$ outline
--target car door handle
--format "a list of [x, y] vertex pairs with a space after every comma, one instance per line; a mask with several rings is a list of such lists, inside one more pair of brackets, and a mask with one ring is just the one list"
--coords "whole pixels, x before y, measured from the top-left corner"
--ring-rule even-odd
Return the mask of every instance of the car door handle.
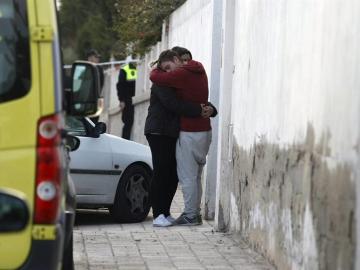
[[114, 167], [115, 169], [119, 169], [119, 165], [117, 164], [115, 164]]

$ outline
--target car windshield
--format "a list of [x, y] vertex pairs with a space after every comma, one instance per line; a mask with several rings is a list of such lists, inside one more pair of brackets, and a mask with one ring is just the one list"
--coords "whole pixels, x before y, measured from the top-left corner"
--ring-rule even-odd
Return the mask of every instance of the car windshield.
[[31, 83], [30, 61], [29, 34], [26, 7], [26, 0], [1, 0], [0, 3], [0, 103], [22, 97], [29, 92]]

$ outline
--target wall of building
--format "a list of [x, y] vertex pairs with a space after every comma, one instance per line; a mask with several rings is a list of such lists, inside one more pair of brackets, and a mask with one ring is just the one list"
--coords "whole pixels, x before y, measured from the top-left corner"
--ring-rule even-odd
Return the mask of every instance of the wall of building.
[[[360, 42], [360, 4], [357, 0], [342, 2], [336, 0], [312, 1], [263, 1], [244, 0], [240, 1], [225, 1], [234, 9], [233, 40], [233, 58], [223, 64], [233, 66], [231, 90], [224, 90], [231, 96], [230, 139], [224, 133], [220, 140], [224, 148], [230, 145], [232, 152], [228, 160], [218, 159], [224, 168], [230, 163], [229, 179], [218, 179], [217, 226], [222, 229], [238, 230], [256, 249], [262, 252], [281, 269], [355, 269], [356, 216], [356, 183], [359, 179], [357, 168], [359, 163], [360, 85], [360, 56], [358, 49]], [[223, 104], [220, 111], [225, 114], [230, 112]], [[222, 51], [225, 56], [229, 53]]]

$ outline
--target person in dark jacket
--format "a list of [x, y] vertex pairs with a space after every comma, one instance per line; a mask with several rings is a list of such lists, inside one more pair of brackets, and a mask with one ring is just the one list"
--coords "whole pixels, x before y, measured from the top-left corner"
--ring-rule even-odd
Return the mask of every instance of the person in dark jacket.
[[193, 117], [202, 117], [216, 116], [217, 112], [215, 107], [210, 103], [205, 105], [182, 101], [177, 99], [175, 91], [169, 88], [153, 85], [151, 89], [150, 105], [148, 109], [148, 113], [145, 124], [145, 134], [149, 144], [152, 153], [153, 165], [153, 178], [150, 190], [154, 221], [152, 225], [162, 227], [171, 226], [174, 219], [170, 214], [170, 208], [172, 201], [177, 189], [178, 183], [176, 156], [176, 144], [180, 129], [180, 116]]
[[129, 63], [121, 68], [118, 79], [117, 85], [117, 91], [118, 97], [120, 104], [120, 109], [122, 112], [122, 120], [124, 124], [122, 134], [122, 138], [130, 140], [131, 132], [134, 120], [134, 107], [132, 103], [132, 98], [135, 94], [135, 84], [137, 76], [137, 72], [136, 68], [135, 63]]

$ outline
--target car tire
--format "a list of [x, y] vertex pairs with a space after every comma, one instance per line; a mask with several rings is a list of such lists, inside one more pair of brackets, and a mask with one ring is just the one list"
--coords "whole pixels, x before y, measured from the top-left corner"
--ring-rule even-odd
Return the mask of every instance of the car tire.
[[149, 171], [144, 167], [140, 165], [133, 165], [126, 169], [121, 178], [118, 185], [113, 206], [109, 209], [111, 214], [115, 220], [119, 222], [126, 223], [140, 222], [144, 220], [148, 215], [150, 208], [150, 189], [151, 177]]
[[63, 270], [74, 270], [73, 250], [73, 237], [71, 234], [71, 236], [67, 244], [66, 244], [63, 256], [62, 269]]

